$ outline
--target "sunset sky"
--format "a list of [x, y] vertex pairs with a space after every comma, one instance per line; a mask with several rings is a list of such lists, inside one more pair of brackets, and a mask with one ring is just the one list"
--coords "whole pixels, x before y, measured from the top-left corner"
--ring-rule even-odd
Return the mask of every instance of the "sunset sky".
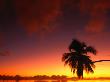
[[[92, 55], [91, 54], [91, 58], [95, 61], [95, 60], [106, 59], [110, 59], [110, 5], [110, 1], [108, 0], [0, 0], [0, 56], [0, 74], [3, 75], [15, 75], [17, 74], [25, 76], [38, 75], [53, 75], [53, 74], [57, 75], [61, 75], [74, 76], [68, 66], [64, 67], [64, 63], [61, 61], [62, 55], [63, 53], [68, 52], [68, 47], [71, 42], [73, 38], [76, 38], [87, 43], [88, 45], [92, 45], [93, 46], [97, 49], [98, 53], [96, 56]], [[95, 64], [96, 66], [94, 74], [86, 75], [84, 76], [93, 77], [109, 77], [110, 75], [110, 62], [101, 62]]]

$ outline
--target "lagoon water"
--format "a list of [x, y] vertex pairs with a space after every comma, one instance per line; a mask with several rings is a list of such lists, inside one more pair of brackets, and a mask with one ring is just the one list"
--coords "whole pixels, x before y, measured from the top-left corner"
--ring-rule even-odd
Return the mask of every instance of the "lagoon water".
[[12, 80], [0, 80], [0, 82], [110, 82], [110, 80], [83, 80], [71, 81], [68, 80], [68, 81], [55, 80], [18, 80], [20, 81]]

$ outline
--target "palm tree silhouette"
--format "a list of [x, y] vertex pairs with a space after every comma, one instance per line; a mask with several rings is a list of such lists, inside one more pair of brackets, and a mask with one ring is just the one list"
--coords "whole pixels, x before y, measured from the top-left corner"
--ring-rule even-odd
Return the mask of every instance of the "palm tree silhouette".
[[74, 39], [70, 45], [69, 48], [69, 53], [64, 53], [62, 59], [62, 60], [65, 64], [63, 65], [69, 65], [71, 69], [72, 72], [77, 74], [78, 78], [81, 79], [83, 78], [83, 73], [84, 69], [87, 73], [93, 73], [94, 72], [93, 69], [95, 67], [94, 63], [96, 62], [93, 62], [90, 58], [90, 56], [88, 56], [88, 52], [94, 54], [95, 56], [97, 52], [96, 49], [91, 46], [87, 46], [84, 42], [81, 42], [76, 39]]

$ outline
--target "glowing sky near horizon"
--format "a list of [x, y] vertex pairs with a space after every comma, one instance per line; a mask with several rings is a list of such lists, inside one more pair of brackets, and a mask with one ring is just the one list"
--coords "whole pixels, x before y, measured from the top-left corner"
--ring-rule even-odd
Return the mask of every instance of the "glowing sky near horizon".
[[[71, 71], [68, 67], [64, 67], [64, 63], [61, 60], [62, 54], [66, 52], [68, 52], [68, 46], [72, 40], [73, 38], [77, 38], [82, 41], [85, 41], [88, 45], [92, 45], [93, 46], [97, 49], [98, 53], [96, 56], [91, 55], [92, 59], [95, 60], [106, 59], [110, 59], [110, 27], [110, 22], [109, 24], [110, 18], [110, 1], [108, 0], [9, 0], [11, 1], [5, 0], [0, 0], [0, 55], [1, 53], [0, 60], [0, 74], [11, 75], [15, 75], [17, 74], [27, 76], [40, 74], [41, 75], [54, 75], [52, 74], [59, 75], [65, 75], [72, 76], [72, 72]], [[103, 62], [99, 63], [96, 63], [96, 66], [94, 74], [87, 75], [85, 76], [96, 77], [106, 77], [110, 76], [110, 62]], [[7, 56], [2, 56], [2, 55], [6, 55]]]

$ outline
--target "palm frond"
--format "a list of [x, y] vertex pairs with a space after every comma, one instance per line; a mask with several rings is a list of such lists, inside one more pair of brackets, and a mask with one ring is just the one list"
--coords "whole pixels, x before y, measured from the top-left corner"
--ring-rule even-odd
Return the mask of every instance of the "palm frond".
[[72, 52], [72, 50], [77, 51], [79, 51], [81, 48], [81, 44], [82, 46], [81, 42], [76, 39], [74, 39], [71, 43], [69, 47], [69, 51]]
[[77, 60], [78, 57], [76, 52], [73, 52], [69, 53], [64, 53], [62, 59], [62, 60], [64, 63], [64, 65], [69, 65], [69, 67], [70, 67], [72, 72], [75, 73], [75, 72], [77, 68], [77, 64], [78, 60], [77, 62], [78, 58]]
[[86, 47], [86, 52], [89, 52], [94, 54], [95, 56], [97, 52], [96, 49], [91, 46], [87, 46], [89, 47]]
[[95, 68], [95, 66], [93, 62], [90, 58], [87, 58], [84, 63], [84, 70], [88, 73], [93, 73], [93, 71], [94, 73], [93, 68]]
[[62, 60], [63, 62], [68, 59], [71, 54], [72, 53], [64, 53], [62, 57]]

